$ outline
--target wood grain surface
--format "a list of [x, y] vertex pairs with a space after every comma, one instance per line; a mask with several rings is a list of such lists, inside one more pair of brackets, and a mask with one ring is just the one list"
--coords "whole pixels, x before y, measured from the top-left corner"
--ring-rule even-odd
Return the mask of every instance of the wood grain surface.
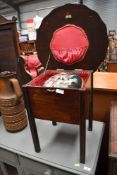
[[117, 102], [112, 102], [111, 106], [110, 121], [110, 137], [109, 141], [110, 139], [109, 143], [110, 149], [109, 150], [110, 154], [115, 154], [117, 158]]
[[110, 91], [114, 92], [115, 90], [117, 93], [117, 73], [105, 72], [95, 72], [94, 75], [94, 88], [95, 90], [99, 89], [101, 91]]
[[110, 121], [109, 120], [110, 114], [110, 110], [111, 102], [113, 101], [117, 101], [117, 73], [103, 72], [95, 72], [94, 75], [94, 104], [93, 115], [93, 119], [96, 120], [106, 122]]

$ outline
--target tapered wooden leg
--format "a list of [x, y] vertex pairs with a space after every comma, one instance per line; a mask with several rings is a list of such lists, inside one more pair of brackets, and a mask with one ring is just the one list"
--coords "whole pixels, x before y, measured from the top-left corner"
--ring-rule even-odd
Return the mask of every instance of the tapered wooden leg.
[[52, 120], [52, 125], [55, 126], [57, 125], [57, 122], [53, 121]]
[[85, 163], [85, 159], [86, 145], [86, 122], [83, 112], [84, 105], [83, 107], [84, 103], [83, 101], [84, 99], [82, 93], [80, 95], [80, 163], [86, 164]]
[[[86, 149], [85, 151], [86, 147], [86, 127], [85, 129], [86, 125], [85, 127], [85, 121], [84, 121], [81, 119], [82, 124], [80, 124], [80, 163], [86, 164], [85, 163], [85, 155]], [[82, 118], [84, 118], [83, 116]]]
[[88, 130], [91, 131], [92, 131], [93, 127], [93, 71], [91, 74], [91, 86], [90, 99], [89, 110], [89, 114], [88, 119], [89, 117], [89, 123]]
[[30, 127], [32, 136], [35, 149], [36, 152], [40, 152], [41, 148], [40, 150], [40, 146], [37, 130], [35, 120], [33, 117], [33, 115], [31, 109], [30, 101], [28, 92], [28, 88], [27, 87], [23, 87], [23, 91], [25, 104], [27, 111], [29, 122]]

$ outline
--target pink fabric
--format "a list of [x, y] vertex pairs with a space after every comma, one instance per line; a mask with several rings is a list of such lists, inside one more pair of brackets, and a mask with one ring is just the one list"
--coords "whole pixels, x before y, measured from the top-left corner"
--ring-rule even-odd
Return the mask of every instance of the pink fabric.
[[54, 32], [50, 45], [50, 48], [55, 59], [67, 65], [71, 65], [82, 60], [84, 57], [86, 53], [89, 46], [89, 42], [86, 34], [84, 30], [80, 27], [74, 26], [76, 25], [69, 24], [67, 25], [65, 25], [65, 26], [58, 29]]
[[[61, 72], [60, 71], [54, 70], [50, 71], [46, 71], [48, 72], [42, 74], [35, 79], [31, 82], [27, 85], [29, 86], [43, 86], [44, 82], [49, 78], [52, 76], [57, 74]], [[89, 76], [90, 72], [88, 71], [74, 71], [75, 73], [81, 76], [81, 77], [84, 81], [85, 82]]]
[[22, 56], [24, 58], [25, 62], [25, 69], [28, 74], [33, 78], [37, 77], [38, 73], [42, 68], [42, 70], [45, 68], [41, 67], [39, 70], [38, 67], [41, 66], [41, 62], [40, 62], [38, 57], [37, 54], [32, 54], [34, 55]]

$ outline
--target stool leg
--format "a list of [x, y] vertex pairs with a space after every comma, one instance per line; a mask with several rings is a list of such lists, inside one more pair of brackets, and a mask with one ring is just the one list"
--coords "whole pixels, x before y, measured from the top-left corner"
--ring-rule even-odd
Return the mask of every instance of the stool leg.
[[81, 120], [80, 127], [80, 163], [86, 164], [85, 163], [85, 155], [86, 149], [85, 151], [86, 147], [86, 127], [85, 123], [87, 123], [83, 120], [86, 120], [82, 118], [84, 118], [83, 115]]
[[31, 131], [32, 136], [35, 149], [36, 152], [40, 152], [41, 148], [40, 150], [40, 146], [37, 130], [35, 120], [33, 117], [33, 115], [31, 109], [30, 101], [28, 92], [28, 88], [27, 87], [23, 87], [23, 89], [24, 99], [28, 115], [29, 123]]
[[52, 120], [52, 125], [55, 126], [57, 125], [57, 122], [53, 121]]
[[93, 127], [93, 71], [91, 74], [91, 86], [90, 99], [89, 110], [89, 114], [88, 119], [89, 117], [89, 123], [88, 130], [91, 131], [92, 131]]
[[84, 104], [83, 100], [84, 100], [82, 93], [80, 95], [80, 163], [84, 163], [83, 164], [85, 163], [85, 159], [86, 145], [86, 122], [83, 112], [84, 114], [84, 109], [82, 108], [84, 108], [83, 104]]

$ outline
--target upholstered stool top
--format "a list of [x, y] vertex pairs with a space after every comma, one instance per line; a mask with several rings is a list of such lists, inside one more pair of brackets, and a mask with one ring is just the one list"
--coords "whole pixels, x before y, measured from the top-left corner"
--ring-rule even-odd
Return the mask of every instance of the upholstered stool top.
[[82, 28], [74, 25], [68, 24], [56, 30], [53, 35], [52, 39], [50, 43], [50, 46], [52, 53], [56, 60], [57, 60], [63, 63], [64, 64], [71, 65], [82, 60], [84, 57], [87, 50], [89, 46], [89, 42], [86, 34]]

